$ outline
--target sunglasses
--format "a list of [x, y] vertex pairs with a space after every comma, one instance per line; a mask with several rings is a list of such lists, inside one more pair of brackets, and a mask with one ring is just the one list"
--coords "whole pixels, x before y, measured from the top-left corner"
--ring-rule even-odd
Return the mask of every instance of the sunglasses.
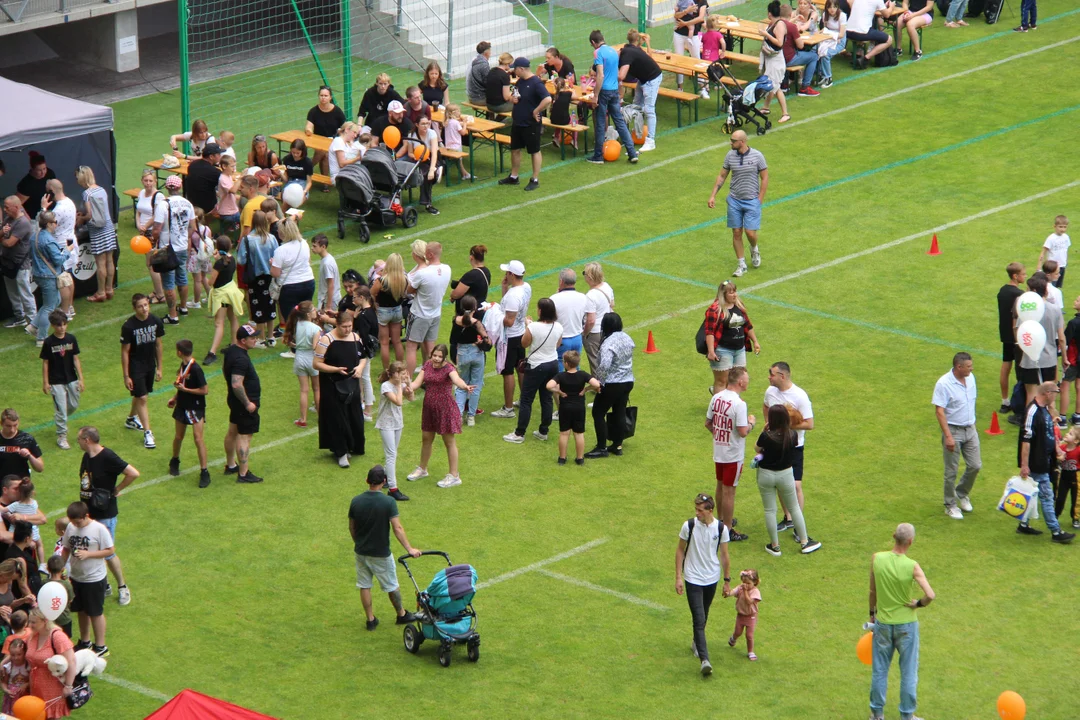
[[713, 499], [707, 494], [701, 493], [696, 496], [695, 501], [695, 505], [699, 504], [708, 503], [713, 503]]
[[265, 135], [259, 134], [254, 136], [253, 141], [256, 142], [266, 142], [266, 138]]

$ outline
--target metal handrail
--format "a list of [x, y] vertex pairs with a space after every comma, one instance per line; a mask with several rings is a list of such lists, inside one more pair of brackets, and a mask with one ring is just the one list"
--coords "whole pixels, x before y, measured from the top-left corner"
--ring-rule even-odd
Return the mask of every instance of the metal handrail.
[[[415, 21], [403, 8], [403, 0], [397, 0], [398, 20], [397, 24], [399, 29], [404, 26], [401, 20], [402, 15], [408, 16], [410, 20]], [[426, 0], [420, 0], [421, 3], [430, 11], [431, 15], [440, 22], [443, 26], [449, 30], [449, 26], [434, 11], [432, 7], [428, 4]]]
[[521, 6], [525, 11], [550, 37], [550, 32], [538, 19], [528, 8], [522, 0], [515, 0], [517, 4]]
[[[419, 31], [436, 50], [447, 62], [449, 65], [449, 59], [445, 52], [438, 47], [436, 43], [432, 40], [422, 28], [417, 25], [415, 20], [402, 6], [400, 0], [399, 0], [398, 9], [399, 15], [403, 15], [409, 19], [416, 27], [409, 30], [415, 29]], [[399, 28], [403, 27], [399, 22]]]

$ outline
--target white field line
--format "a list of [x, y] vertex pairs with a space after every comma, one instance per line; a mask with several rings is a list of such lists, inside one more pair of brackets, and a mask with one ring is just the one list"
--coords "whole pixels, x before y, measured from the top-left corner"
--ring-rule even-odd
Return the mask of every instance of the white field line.
[[[699, 158], [702, 153], [727, 148], [729, 143], [719, 143], [653, 163], [647, 166], [552, 194], [481, 213], [389, 240], [385, 240], [336, 254], [335, 258], [344, 258], [397, 244], [405, 243], [470, 223], [586, 191], [693, 158]], [[1080, 40], [1077, 36], [932, 80], [839, 108], [817, 115], [773, 127], [772, 132], [778, 132], [839, 115], [850, 111], [998, 66], [1006, 63], [1060, 47]], [[84, 326], [73, 326], [71, 330], [80, 332], [119, 323], [130, 317], [130, 312], [120, 316], [100, 321]], [[19, 348], [27, 347], [25, 343], [0, 347], [0, 354]]]
[[538, 569], [538, 573], [557, 580], [598, 592], [610, 595], [625, 601], [657, 610], [670, 611], [670, 607], [629, 594], [604, 587], [593, 583], [543, 569]]
[[159, 701], [164, 702], [171, 700], [171, 696], [141, 685], [110, 674], [102, 674], [99, 679], [114, 685]]
[[[1080, 186], [1080, 179], [1074, 181], [952, 221], [850, 254], [751, 286], [744, 288], [743, 292], [750, 293], [803, 277], [810, 274], [901, 245], [916, 239], [940, 232], [1032, 202], [1075, 187]], [[713, 300], [707, 300], [682, 308], [670, 311], [661, 315], [626, 328], [626, 331], [639, 330], [692, 311], [707, 308]]]
[[[187, 476], [197, 474], [200, 470], [199, 466], [190, 466], [180, 471], [179, 476], [165, 475], [132, 485], [119, 494], [126, 495], [134, 491], [150, 487]], [[270, 449], [317, 433], [318, 429], [310, 429], [305, 431], [293, 434], [249, 449], [251, 454]], [[208, 469], [222, 466], [225, 462], [225, 457], [208, 461]], [[66, 512], [66, 508], [49, 512], [47, 517], [51, 519]]]
[[588, 551], [607, 542], [609, 538], [599, 538], [579, 546], [548, 558], [494, 577], [488, 580], [477, 583], [477, 590], [517, 577], [523, 574], [538, 570], [548, 565]]

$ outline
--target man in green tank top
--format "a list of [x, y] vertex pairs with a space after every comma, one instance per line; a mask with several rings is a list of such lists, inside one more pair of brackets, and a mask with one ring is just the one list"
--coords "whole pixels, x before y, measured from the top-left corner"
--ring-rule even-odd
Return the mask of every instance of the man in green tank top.
[[[873, 657], [870, 699], [871, 720], [883, 719], [889, 670], [894, 652], [898, 652], [901, 677], [900, 704], [901, 720], [921, 720], [914, 715], [916, 706], [919, 641], [919, 627], [915, 610], [930, 604], [936, 596], [918, 563], [906, 555], [916, 534], [913, 525], [901, 522], [893, 533], [894, 545], [891, 551], [875, 553], [872, 559], [869, 595], [870, 620], [873, 625]], [[912, 599], [917, 584], [924, 594], [922, 598]]]

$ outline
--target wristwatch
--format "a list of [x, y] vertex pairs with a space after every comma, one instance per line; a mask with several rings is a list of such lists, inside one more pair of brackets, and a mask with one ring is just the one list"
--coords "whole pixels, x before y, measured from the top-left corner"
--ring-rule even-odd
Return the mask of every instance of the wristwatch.
[[730, 583], [731, 579], [730, 577], [724, 577], [723, 579], [725, 583]]

